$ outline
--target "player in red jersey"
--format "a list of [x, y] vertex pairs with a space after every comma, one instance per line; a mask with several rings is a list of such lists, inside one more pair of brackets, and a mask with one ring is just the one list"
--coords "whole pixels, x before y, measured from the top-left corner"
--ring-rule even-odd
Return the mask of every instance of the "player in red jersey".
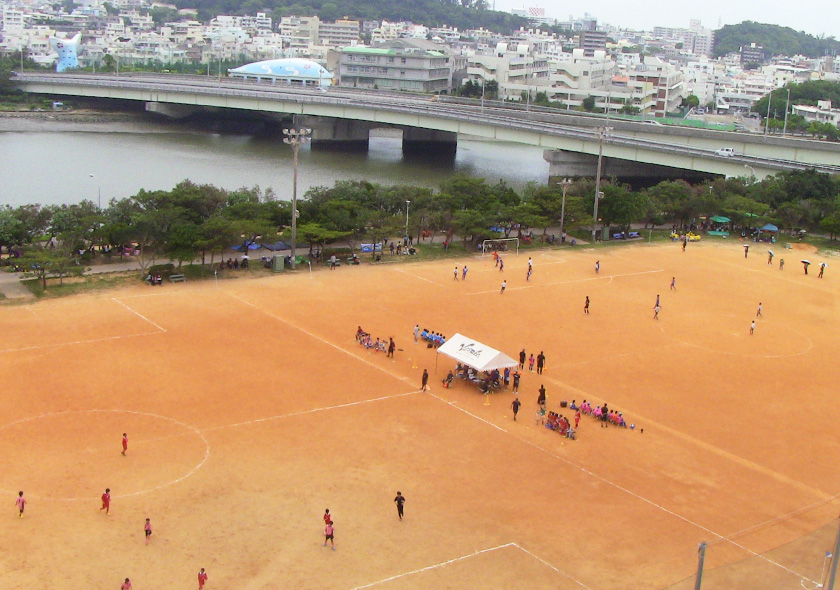
[[122, 455], [125, 456], [127, 451], [128, 443], [127, 434], [123, 432], [122, 439]]
[[149, 542], [149, 538], [152, 534], [152, 529], [150, 521], [150, 518], [146, 518], [144, 528], [146, 544], [147, 546]]
[[126, 578], [124, 583], [121, 586], [121, 590], [132, 590], [132, 585], [129, 578]]
[[325, 509], [325, 513], [323, 517], [325, 525], [332, 524], [332, 520], [329, 509]]
[[102, 506], [99, 511], [105, 510], [108, 516], [110, 512], [110, 502], [111, 498], [110, 493], [110, 489], [106, 488], [105, 492], [101, 495]]
[[26, 502], [23, 491], [19, 491], [19, 496], [16, 500], [16, 505], [19, 509], [19, 518], [23, 517]]
[[205, 568], [201, 568], [200, 572], [198, 574], [198, 578], [199, 590], [201, 590], [206, 582], [207, 582], [208, 577], [206, 571], [205, 573]]

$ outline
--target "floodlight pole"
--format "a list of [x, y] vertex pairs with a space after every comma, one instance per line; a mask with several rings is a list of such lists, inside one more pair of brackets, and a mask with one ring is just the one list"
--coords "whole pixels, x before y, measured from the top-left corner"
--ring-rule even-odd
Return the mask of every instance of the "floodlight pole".
[[292, 233], [291, 256], [291, 269], [295, 271], [296, 265], [297, 216], [298, 218], [297, 202], [298, 153], [300, 145], [306, 142], [311, 131], [309, 128], [287, 128], [282, 131], [286, 137], [282, 140], [291, 146], [293, 151], [293, 187], [292, 210]]

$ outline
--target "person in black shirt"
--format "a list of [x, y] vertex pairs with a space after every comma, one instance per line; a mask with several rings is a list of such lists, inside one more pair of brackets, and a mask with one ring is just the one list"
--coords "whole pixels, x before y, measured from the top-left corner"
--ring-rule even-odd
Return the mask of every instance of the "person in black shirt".
[[394, 500], [396, 504], [398, 512], [398, 516], [401, 521], [404, 514], [404, 507], [405, 499], [402, 495], [400, 491], [397, 491], [397, 495]]

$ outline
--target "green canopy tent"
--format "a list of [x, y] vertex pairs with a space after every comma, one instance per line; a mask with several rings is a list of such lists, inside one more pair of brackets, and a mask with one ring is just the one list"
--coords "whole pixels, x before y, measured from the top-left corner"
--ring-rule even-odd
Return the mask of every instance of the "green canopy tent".
[[707, 235], [720, 236], [726, 237], [730, 234], [726, 229], [719, 226], [722, 224], [727, 224], [731, 222], [730, 218], [723, 216], [718, 215], [716, 216], [710, 217], [710, 221], [718, 225], [714, 230], [707, 231]]

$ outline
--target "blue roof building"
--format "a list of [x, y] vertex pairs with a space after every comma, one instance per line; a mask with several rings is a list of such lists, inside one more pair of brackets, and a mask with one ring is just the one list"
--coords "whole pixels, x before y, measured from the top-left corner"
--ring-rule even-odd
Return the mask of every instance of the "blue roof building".
[[322, 87], [331, 86], [333, 75], [322, 66], [311, 60], [296, 58], [289, 58], [285, 59], [274, 59], [251, 63], [227, 71], [231, 77], [253, 78], [259, 81], [268, 80], [275, 84], [278, 80], [289, 84], [297, 84], [305, 86], [312, 85]]

